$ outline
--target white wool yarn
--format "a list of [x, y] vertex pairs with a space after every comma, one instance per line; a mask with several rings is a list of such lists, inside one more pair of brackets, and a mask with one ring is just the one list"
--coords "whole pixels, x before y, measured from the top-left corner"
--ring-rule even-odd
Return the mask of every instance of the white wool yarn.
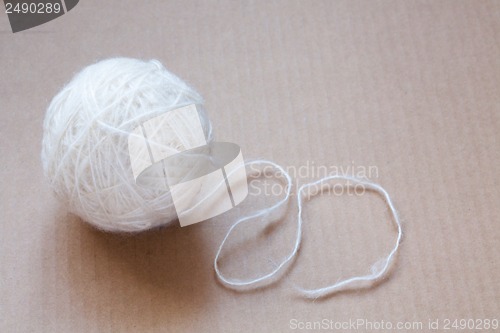
[[[211, 126], [203, 107], [203, 100], [197, 92], [167, 70], [157, 60], [147, 61], [125, 58], [112, 58], [86, 67], [71, 80], [53, 99], [48, 108], [44, 122], [44, 131], [41, 156], [44, 172], [57, 196], [66, 204], [69, 210], [91, 224], [106, 231], [133, 232], [145, 230], [174, 221], [177, 217], [170, 193], [138, 186], [134, 181], [128, 149], [128, 137], [131, 131], [145, 121], [168, 111], [192, 104], [197, 106], [207, 142], [213, 141]], [[186, 120], [177, 119], [177, 123], [167, 124], [169, 128], [163, 128], [163, 140], [174, 153], [192, 147], [193, 135]]]
[[[146, 121], [164, 113], [195, 104], [207, 143], [213, 142], [212, 127], [204, 110], [201, 96], [180, 79], [166, 70], [157, 60], [147, 61], [124, 58], [115, 58], [102, 61], [83, 69], [52, 100], [46, 114], [42, 147], [42, 161], [45, 174], [58, 197], [65, 202], [69, 210], [100, 229], [118, 232], [137, 232], [165, 224], [178, 219], [170, 192], [160, 189], [136, 185], [129, 152], [128, 139], [133, 130]], [[402, 237], [402, 229], [399, 217], [388, 193], [379, 185], [366, 180], [343, 176], [328, 176], [310, 184], [302, 185], [296, 195], [298, 208], [296, 237], [292, 251], [277, 264], [273, 270], [257, 278], [247, 280], [227, 278], [219, 268], [220, 257], [228, 238], [239, 225], [258, 219], [272, 220], [286, 208], [292, 195], [292, 179], [282, 167], [273, 162], [265, 160], [246, 161], [245, 166], [251, 165], [271, 168], [276, 171], [285, 189], [285, 196], [273, 205], [241, 217], [231, 226], [219, 247], [214, 260], [215, 275], [226, 287], [238, 290], [254, 289], [269, 284], [278, 279], [299, 253], [302, 237], [302, 211], [308, 188], [320, 186], [319, 194], [335, 180], [346, 180], [355, 185], [360, 185], [381, 195], [391, 211], [397, 234], [393, 248], [386, 257], [373, 265], [369, 274], [348, 278], [332, 285], [314, 289], [295, 288], [305, 297], [314, 299], [330, 295], [342, 290], [369, 286], [387, 275], [399, 248]], [[162, 130], [160, 141], [168, 152], [177, 153], [195, 146], [196, 136], [192, 125], [193, 117], [172, 117]]]

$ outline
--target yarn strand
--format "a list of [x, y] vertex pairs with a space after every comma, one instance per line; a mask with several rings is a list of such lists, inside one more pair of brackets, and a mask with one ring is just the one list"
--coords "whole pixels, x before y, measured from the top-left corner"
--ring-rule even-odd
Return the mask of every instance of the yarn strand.
[[291, 195], [292, 181], [290, 175], [279, 165], [273, 162], [265, 160], [257, 160], [246, 162], [245, 165], [260, 164], [266, 164], [271, 166], [281, 173], [285, 181], [286, 187], [286, 192], [285, 197], [270, 207], [258, 211], [252, 214], [239, 219], [230, 227], [218, 249], [214, 261], [214, 267], [217, 277], [222, 283], [228, 287], [236, 289], [248, 287], [257, 287], [271, 279], [276, 278], [280, 270], [288, 264], [295, 256], [300, 246], [301, 232], [301, 228], [298, 228], [296, 240], [294, 248], [290, 254], [275, 268], [270, 272], [260, 277], [244, 281], [234, 279], [230, 279], [224, 276], [219, 267], [219, 258], [226, 242], [231, 234], [239, 225], [257, 218], [260, 217], [264, 217], [282, 206], [287, 204]]
[[[273, 162], [262, 160], [247, 162], [247, 164], [258, 163], [262, 163], [270, 165], [281, 172], [286, 181], [287, 189], [285, 197], [274, 205], [266, 209], [260, 210], [253, 214], [241, 218], [234, 223], [229, 229], [219, 247], [214, 260], [214, 267], [217, 278], [227, 287], [238, 290], [247, 289], [254, 289], [275, 281], [279, 276], [280, 271], [291, 262], [297, 255], [301, 244], [303, 220], [302, 214], [305, 200], [304, 194], [306, 190], [312, 187], [324, 184], [333, 180], [346, 180], [351, 182], [355, 185], [359, 184], [370, 190], [374, 191], [383, 197], [391, 212], [393, 220], [397, 228], [397, 237], [394, 245], [388, 256], [374, 264], [371, 269], [371, 274], [351, 277], [340, 281], [335, 284], [315, 289], [307, 289], [295, 286], [296, 290], [305, 298], [315, 299], [331, 295], [337, 292], [348, 289], [354, 289], [371, 286], [375, 282], [381, 279], [387, 275], [396, 255], [400, 245], [402, 237], [402, 229], [399, 217], [391, 198], [385, 189], [378, 184], [369, 181], [348, 176], [328, 176], [311, 183], [305, 184], [300, 187], [296, 197], [298, 206], [297, 223], [297, 229], [293, 249], [272, 271], [257, 278], [246, 280], [231, 279], [224, 276], [219, 267], [219, 258], [226, 242], [237, 226], [243, 223], [258, 217], [262, 217], [274, 210], [287, 203], [291, 195], [291, 188], [292, 182], [290, 177], [282, 167]], [[321, 194], [325, 186], [321, 186], [321, 190], [314, 195]]]

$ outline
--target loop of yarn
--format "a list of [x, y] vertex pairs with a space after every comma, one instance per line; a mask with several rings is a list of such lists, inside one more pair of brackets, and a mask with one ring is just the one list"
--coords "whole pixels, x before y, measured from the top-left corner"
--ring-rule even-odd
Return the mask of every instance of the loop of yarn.
[[225, 236], [218, 249], [214, 261], [214, 267], [217, 277], [224, 285], [238, 289], [239, 288], [245, 288], [249, 287], [254, 288], [273, 281], [278, 277], [278, 273], [294, 258], [299, 248], [301, 235], [301, 228], [298, 228], [294, 250], [274, 269], [270, 272], [260, 277], [246, 281], [229, 279], [224, 276], [219, 267], [219, 258], [228, 238], [239, 225], [256, 219], [268, 216], [273, 212], [277, 210], [281, 207], [287, 205], [291, 196], [292, 182], [290, 175], [280, 166], [273, 162], [265, 160], [246, 161], [245, 165], [267, 165], [272, 167], [280, 175], [281, 175], [285, 183], [285, 196], [272, 206], [258, 211], [250, 215], [242, 217], [232, 224]]
[[360, 288], [365, 286], [369, 286], [386, 276], [398, 250], [402, 239], [402, 228], [399, 216], [389, 195], [385, 189], [378, 184], [366, 180], [348, 176], [328, 176], [311, 183], [300, 186], [297, 196], [298, 208], [298, 217], [297, 217], [299, 229], [301, 229], [302, 223], [302, 212], [304, 199], [303, 194], [306, 189], [334, 180], [346, 180], [353, 183], [349, 185], [351, 186], [358, 184], [381, 195], [389, 208], [391, 212], [392, 217], [397, 229], [397, 237], [394, 245], [387, 257], [375, 263], [371, 269], [371, 274], [352, 277], [338, 282], [332, 285], [316, 289], [309, 289], [297, 288], [305, 297], [312, 298], [320, 298], [343, 290]]
[[[240, 218], [231, 226], [219, 247], [214, 262], [214, 268], [218, 279], [227, 287], [238, 290], [260, 287], [272, 283], [278, 278], [281, 271], [290, 264], [297, 255], [301, 244], [303, 219], [302, 214], [305, 197], [304, 192], [309, 188], [324, 184], [333, 180], [347, 180], [351, 182], [350, 186], [361, 185], [367, 189], [374, 191], [383, 197], [391, 212], [393, 220], [397, 228], [397, 237], [394, 245], [387, 257], [375, 263], [371, 269], [371, 274], [351, 277], [343, 280], [331, 285], [315, 289], [306, 289], [296, 286], [296, 288], [303, 297], [314, 299], [324, 297], [346, 289], [353, 289], [367, 287], [386, 276], [399, 248], [402, 237], [402, 229], [400, 220], [398, 214], [390, 197], [386, 190], [378, 184], [369, 181], [348, 176], [328, 176], [311, 183], [305, 184], [300, 187], [296, 196], [298, 205], [297, 226], [296, 235], [293, 248], [289, 254], [270, 272], [257, 278], [246, 280], [230, 279], [224, 276], [220, 269], [218, 264], [220, 255], [227, 240], [237, 226], [249, 220], [264, 216], [273, 210], [287, 203], [291, 195], [290, 189], [292, 185], [291, 178], [282, 167], [272, 162], [259, 160], [254, 162], [261, 164], [268, 164], [277, 169], [286, 181], [287, 190], [284, 198], [279, 201], [275, 204], [267, 209], [260, 210], [254, 214]], [[321, 186], [321, 190], [314, 195], [321, 194], [325, 187]]]

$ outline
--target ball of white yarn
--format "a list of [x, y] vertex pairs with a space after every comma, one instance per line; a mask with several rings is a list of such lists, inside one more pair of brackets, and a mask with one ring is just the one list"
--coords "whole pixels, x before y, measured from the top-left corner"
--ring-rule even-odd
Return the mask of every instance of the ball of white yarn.
[[[113, 58], [89, 66], [76, 75], [52, 100], [46, 114], [42, 147], [42, 159], [44, 172], [56, 194], [67, 206], [69, 210], [102, 230], [131, 232], [144, 230], [171, 222], [177, 218], [170, 194], [136, 185], [131, 168], [128, 146], [128, 136], [132, 130], [148, 119], [183, 106], [196, 103], [208, 143], [212, 140], [211, 126], [202, 106], [203, 100], [197, 92], [177, 77], [169, 72], [157, 60], [147, 61], [125, 58]], [[165, 144], [179, 152], [189, 147], [192, 139], [190, 132], [173, 124], [168, 124], [163, 128]]]

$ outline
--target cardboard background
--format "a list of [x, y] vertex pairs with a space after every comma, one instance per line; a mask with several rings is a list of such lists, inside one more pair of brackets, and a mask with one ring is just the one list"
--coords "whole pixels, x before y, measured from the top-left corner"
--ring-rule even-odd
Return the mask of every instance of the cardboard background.
[[[290, 330], [290, 320], [311, 321], [323, 320], [420, 321], [427, 325], [429, 319], [493, 319], [500, 314], [499, 216], [500, 152], [500, 3], [495, 1], [184, 1], [174, 2], [85, 1], [57, 20], [24, 32], [12, 34], [6, 15], [0, 13], [0, 162], [1, 231], [0, 236], [0, 332], [115, 332], [124, 331], [201, 332], [285, 332]], [[246, 158], [265, 157], [290, 168], [308, 164], [336, 166], [376, 166], [379, 174], [371, 178], [384, 186], [393, 197], [403, 220], [405, 236], [396, 265], [388, 280], [371, 290], [347, 292], [314, 303], [295, 296], [293, 283], [312, 289], [351, 275], [365, 273], [373, 261], [385, 255], [396, 236], [383, 202], [376, 195], [317, 197], [307, 206], [303, 245], [298, 259], [281, 282], [265, 289], [243, 294], [229, 291], [216, 282], [211, 264], [218, 246], [235, 217], [236, 211], [187, 228], [170, 227], [129, 237], [98, 232], [71, 215], [54, 199], [42, 175], [40, 156], [43, 114], [50, 100], [73, 74], [88, 64], [114, 55], [160, 60], [166, 67], [194, 86], [204, 97], [218, 139], [239, 143]], [[291, 248], [295, 224], [295, 207], [292, 203], [288, 219], [263, 233], [263, 224], [257, 223], [241, 230], [228, 249], [223, 268], [230, 276], [247, 278], [266, 271]], [[258, 207], [258, 200], [247, 200], [246, 209]], [[246, 236], [251, 242], [238, 245]]]

